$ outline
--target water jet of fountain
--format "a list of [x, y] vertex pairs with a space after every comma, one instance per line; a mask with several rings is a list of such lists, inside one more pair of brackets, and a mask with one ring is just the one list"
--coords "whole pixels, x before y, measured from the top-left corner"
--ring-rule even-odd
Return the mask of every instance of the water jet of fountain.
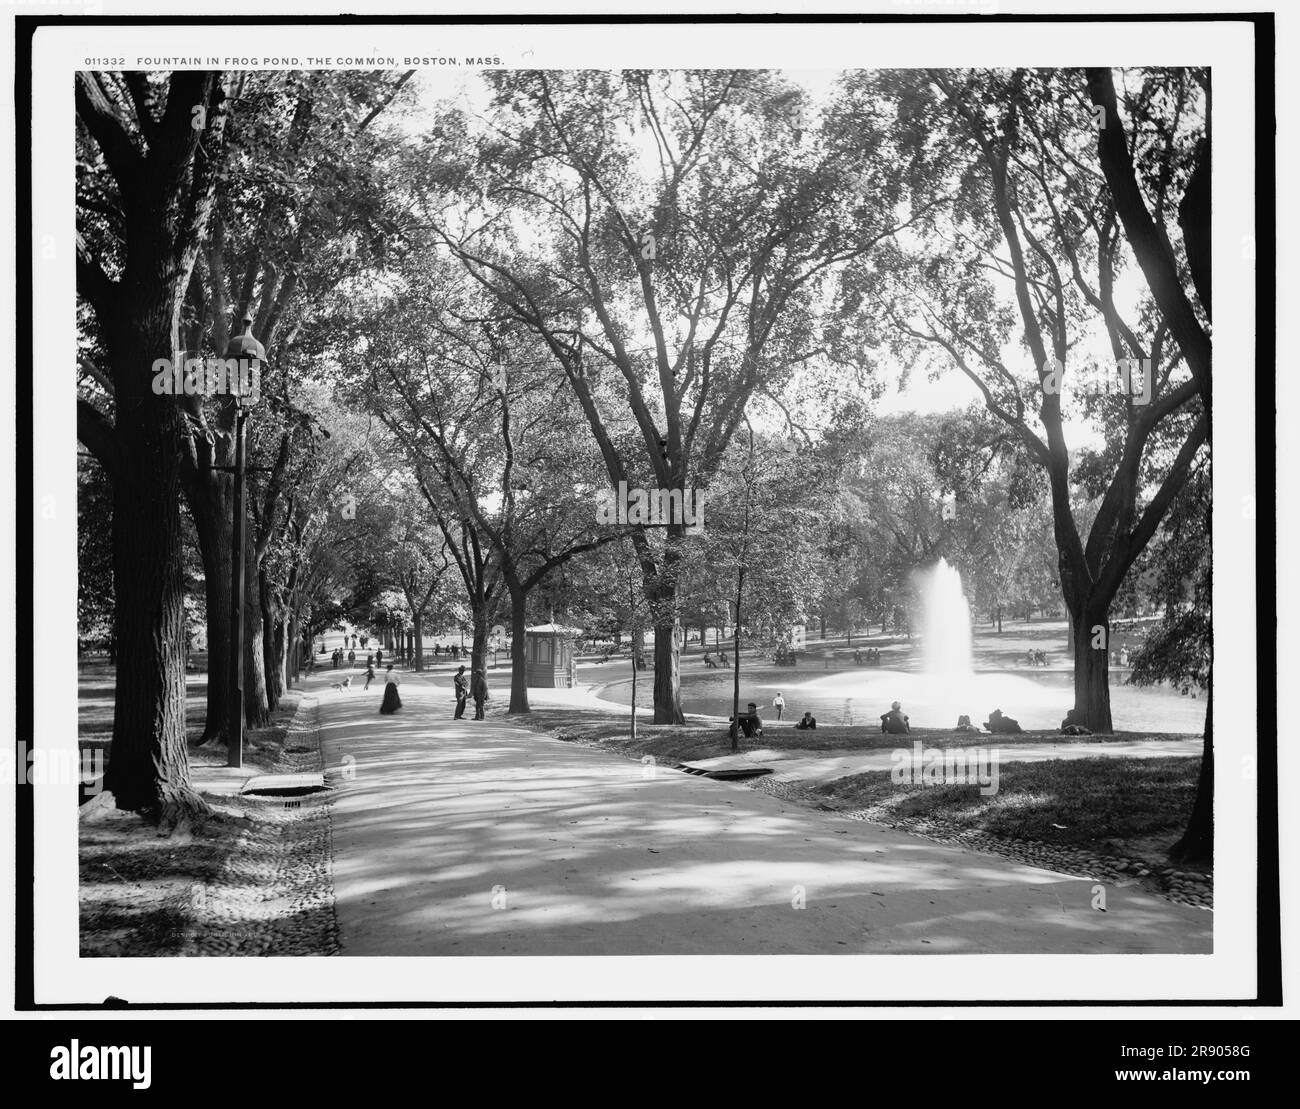
[[941, 558], [935, 568], [927, 577], [923, 586], [924, 619], [923, 628], [923, 657], [924, 671], [929, 678], [948, 681], [970, 677], [972, 673], [972, 648], [969, 605], [962, 589], [960, 572]]

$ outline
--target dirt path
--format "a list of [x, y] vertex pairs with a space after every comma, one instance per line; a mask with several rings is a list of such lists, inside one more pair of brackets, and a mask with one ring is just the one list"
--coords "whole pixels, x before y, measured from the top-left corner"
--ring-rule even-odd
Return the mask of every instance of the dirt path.
[[1106, 887], [1106, 913], [1092, 909], [1094, 883], [793, 805], [747, 788], [652, 767], [506, 725], [502, 720], [452, 722], [445, 674], [433, 686], [409, 674], [402, 679], [403, 710], [392, 718], [378, 715], [379, 692], [324, 695], [320, 712], [326, 770], [339, 786], [333, 809], [335, 898], [343, 955], [484, 955], [928, 953], [1209, 952], [1213, 914], [1164, 901], [1122, 884]]

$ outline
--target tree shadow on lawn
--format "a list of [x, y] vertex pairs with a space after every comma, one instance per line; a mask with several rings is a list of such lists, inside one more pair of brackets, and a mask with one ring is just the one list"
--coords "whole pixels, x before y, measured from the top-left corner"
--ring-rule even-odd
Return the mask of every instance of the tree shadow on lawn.
[[894, 783], [889, 771], [855, 774], [807, 786], [808, 792], [838, 810], [867, 810], [871, 819], [902, 820], [937, 819], [954, 826], [1009, 838], [1037, 840], [1050, 845], [1085, 847], [1110, 854], [1126, 854], [1125, 844], [1145, 837], [1176, 836], [1184, 827], [1198, 787], [1199, 757], [1145, 758], [1108, 757], [1007, 763], [999, 767], [998, 793], [983, 797], [976, 785], [918, 785]]

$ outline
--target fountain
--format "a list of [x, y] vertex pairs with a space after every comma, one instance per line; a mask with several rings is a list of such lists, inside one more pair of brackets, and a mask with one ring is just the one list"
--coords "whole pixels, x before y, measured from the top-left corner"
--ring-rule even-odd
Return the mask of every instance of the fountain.
[[960, 572], [941, 558], [921, 589], [924, 601], [923, 644], [924, 673], [937, 681], [964, 680], [972, 675], [972, 649], [969, 605], [962, 589]]
[[1034, 680], [1005, 672], [975, 671], [970, 608], [958, 569], [942, 558], [917, 581], [923, 605], [919, 664], [915, 667], [896, 655], [904, 668], [859, 671], [816, 678], [796, 688], [800, 697], [815, 698], [814, 704], [854, 697], [856, 705], [870, 705], [869, 718], [886, 710], [892, 701], [900, 700], [914, 727], [953, 728], [959, 715], [969, 715], [975, 723], [983, 721], [991, 710], [999, 707], [1029, 727], [1053, 727], [1063, 713], [1061, 705], [1069, 699], [1065, 675]]
[[[923, 633], [916, 662], [901, 636], [886, 646], [885, 666], [822, 673], [806, 666], [745, 687], [766, 705], [777, 691], [782, 691], [793, 716], [808, 708], [825, 724], [851, 723], [869, 732], [879, 730], [878, 716], [899, 699], [914, 728], [953, 729], [962, 713], [979, 725], [995, 707], [1018, 719], [1026, 729], [1054, 729], [1073, 702], [1072, 675], [1065, 668], [1027, 676], [998, 668], [975, 670], [970, 607], [957, 569], [942, 559], [916, 582], [924, 607], [920, 624]], [[1113, 710], [1156, 730], [1197, 732], [1205, 719], [1199, 703], [1167, 691], [1117, 686], [1111, 690]], [[692, 681], [693, 703], [699, 710], [723, 718], [731, 711], [732, 675], [707, 675]], [[998, 666], [991, 651], [986, 665]]]

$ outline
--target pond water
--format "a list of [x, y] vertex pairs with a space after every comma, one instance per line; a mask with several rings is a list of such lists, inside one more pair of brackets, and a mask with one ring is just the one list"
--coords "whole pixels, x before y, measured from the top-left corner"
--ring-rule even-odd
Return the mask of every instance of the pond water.
[[[770, 705], [778, 690], [786, 701], [785, 719], [797, 718], [810, 709], [822, 724], [872, 724], [898, 699], [915, 727], [952, 728], [963, 713], [979, 725], [997, 707], [1029, 729], [1055, 729], [1073, 703], [1071, 673], [1064, 671], [1045, 671], [1031, 675], [988, 670], [938, 682], [922, 673], [875, 668], [819, 673], [816, 669], [775, 671], [769, 667], [741, 676], [741, 704], [756, 701], [764, 718], [775, 717]], [[1112, 718], [1116, 730], [1201, 733], [1204, 725], [1205, 695], [1194, 698], [1164, 687], [1144, 688], [1124, 685], [1112, 674], [1111, 690]], [[684, 671], [682, 675], [682, 701], [685, 712], [728, 717], [732, 706], [732, 671]], [[631, 678], [596, 686], [598, 695], [607, 700], [630, 705]], [[653, 707], [653, 672], [646, 670], [638, 680], [637, 707]], [[599, 683], [603, 675], [598, 668], [583, 668], [579, 681]]]

